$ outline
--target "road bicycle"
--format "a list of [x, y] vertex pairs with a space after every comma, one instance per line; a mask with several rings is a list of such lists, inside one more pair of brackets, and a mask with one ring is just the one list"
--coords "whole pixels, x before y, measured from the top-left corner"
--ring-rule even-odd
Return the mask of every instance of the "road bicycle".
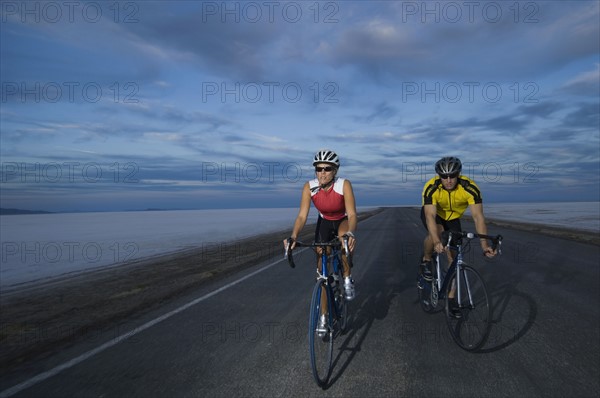
[[[346, 331], [348, 320], [348, 303], [345, 298], [345, 291], [343, 281], [341, 249], [343, 247], [350, 265], [352, 265], [350, 252], [348, 248], [348, 238], [344, 236], [342, 242], [337, 238], [329, 242], [315, 242], [310, 244], [296, 241], [296, 247], [321, 248], [321, 261], [317, 268], [317, 276], [310, 303], [308, 336], [312, 371], [316, 383], [322, 388], [326, 387], [332, 370], [334, 338]], [[291, 238], [288, 238], [285, 253], [291, 268], [296, 266], [290, 248]], [[321, 316], [325, 317], [325, 328], [320, 327], [319, 320]]]
[[491, 326], [491, 306], [485, 283], [478, 271], [463, 261], [463, 256], [470, 248], [471, 240], [478, 238], [491, 240], [493, 249], [498, 248], [498, 254], [501, 254], [500, 248], [502, 240], [502, 235], [492, 236], [467, 232], [445, 231], [442, 236], [442, 240], [446, 249], [455, 252], [452, 262], [446, 272], [441, 265], [440, 255], [434, 254], [433, 265], [433, 278], [429, 282], [420, 272], [417, 279], [417, 288], [420, 305], [425, 312], [433, 312], [440, 308], [440, 301], [445, 300], [444, 308], [448, 328], [453, 339], [463, 350], [474, 351], [482, 347], [489, 335]]

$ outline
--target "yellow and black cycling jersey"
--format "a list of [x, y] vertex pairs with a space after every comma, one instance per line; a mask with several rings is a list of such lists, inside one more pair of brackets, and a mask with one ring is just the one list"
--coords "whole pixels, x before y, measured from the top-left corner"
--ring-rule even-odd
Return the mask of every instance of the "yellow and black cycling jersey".
[[470, 204], [482, 203], [482, 197], [479, 189], [475, 182], [467, 177], [460, 175], [455, 189], [451, 191], [444, 189], [442, 182], [439, 176], [435, 176], [426, 183], [423, 190], [422, 203], [424, 205], [432, 204], [436, 206], [437, 215], [447, 221], [460, 218], [466, 210]]

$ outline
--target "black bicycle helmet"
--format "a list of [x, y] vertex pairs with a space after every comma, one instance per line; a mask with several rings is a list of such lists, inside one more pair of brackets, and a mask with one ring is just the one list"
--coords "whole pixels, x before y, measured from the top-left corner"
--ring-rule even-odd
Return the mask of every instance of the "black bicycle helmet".
[[313, 162], [313, 166], [319, 163], [326, 163], [334, 165], [336, 167], [340, 167], [340, 161], [338, 155], [333, 151], [326, 149], [324, 149], [319, 151], [315, 154]]
[[446, 175], [459, 174], [462, 169], [462, 164], [460, 160], [456, 157], [444, 157], [436, 162], [435, 166], [435, 170], [437, 174], [442, 175]]

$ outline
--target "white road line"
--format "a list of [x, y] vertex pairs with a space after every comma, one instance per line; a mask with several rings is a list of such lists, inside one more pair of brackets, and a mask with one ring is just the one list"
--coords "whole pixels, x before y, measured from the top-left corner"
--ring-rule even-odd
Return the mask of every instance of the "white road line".
[[[4, 398], [9, 397], [49, 378], [84, 361], [101, 352], [171, 317], [223, 291], [255, 275], [264, 271], [281, 262], [283, 260], [277, 260], [241, 278], [221, 287], [178, 308], [167, 313], [105, 343], [98, 347], [68, 361], [54, 368], [39, 374], [23, 382], [1, 392], [0, 393], [0, 398]], [[307, 249], [296, 250], [297, 254], [298, 253]]]

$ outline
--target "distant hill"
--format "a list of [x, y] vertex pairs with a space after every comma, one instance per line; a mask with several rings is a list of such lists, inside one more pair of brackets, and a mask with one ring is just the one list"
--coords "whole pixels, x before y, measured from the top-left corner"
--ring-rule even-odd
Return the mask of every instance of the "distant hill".
[[37, 210], [32, 210], [14, 209], [0, 208], [0, 215], [13, 215], [34, 214], [52, 214], [52, 212], [43, 211]]

